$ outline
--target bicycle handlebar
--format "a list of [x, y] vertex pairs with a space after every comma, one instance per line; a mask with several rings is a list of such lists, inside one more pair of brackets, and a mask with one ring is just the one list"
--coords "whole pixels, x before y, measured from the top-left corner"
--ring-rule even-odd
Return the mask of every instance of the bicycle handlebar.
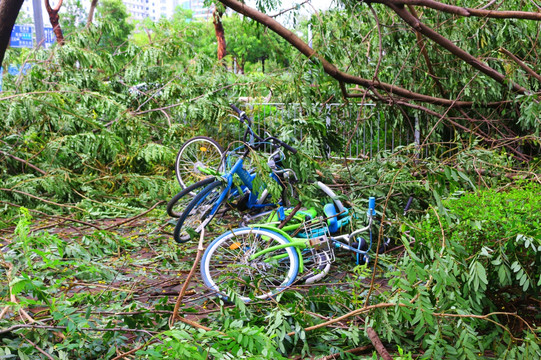
[[404, 209], [403, 215], [405, 216], [411, 205], [413, 198], [413, 196], [410, 196]]
[[273, 136], [269, 137], [265, 139], [262, 138], [258, 135], [253, 132], [251, 128], [252, 119], [247, 116], [245, 112], [241, 110], [233, 104], [229, 104], [231, 108], [238, 113], [240, 122], [244, 122], [246, 120], [248, 127], [247, 132], [246, 130], [244, 138], [245, 140], [249, 131], [252, 134], [256, 140], [262, 143], [267, 142], [270, 140], [276, 145], [283, 147], [287, 150], [291, 152], [292, 154], [296, 154], [298, 150], [289, 145]]
[[239, 120], [242, 122], [244, 122], [244, 118], [247, 118], [248, 120], [252, 120], [247, 117], [245, 112], [236, 107], [235, 105], [231, 104], [230, 105], [230, 106], [233, 110], [237, 112], [239, 116]]

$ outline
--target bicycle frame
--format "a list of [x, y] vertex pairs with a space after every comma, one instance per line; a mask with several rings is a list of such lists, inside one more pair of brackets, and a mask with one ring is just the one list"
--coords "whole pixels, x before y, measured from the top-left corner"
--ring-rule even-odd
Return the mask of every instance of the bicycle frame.
[[[367, 214], [368, 218], [368, 225], [362, 228], [356, 230], [348, 234], [334, 236], [330, 236], [326, 241], [332, 243], [334, 248], [340, 248], [348, 250], [366, 258], [372, 246], [372, 225], [375, 214], [375, 199], [370, 197], [369, 204], [369, 209]], [[277, 228], [271, 225], [253, 225], [254, 228], [264, 228], [278, 233], [287, 239], [290, 243], [272, 246], [251, 255], [250, 260], [252, 261], [261, 256], [276, 250], [283, 249], [289, 247], [294, 247], [299, 257], [299, 273], [304, 273], [304, 262], [302, 254], [302, 250], [309, 249], [314, 246], [314, 240], [318, 236], [302, 237], [293, 237], [285, 231]], [[351, 246], [352, 240], [359, 236], [357, 235], [369, 231], [369, 243], [366, 250], [362, 250]], [[330, 261], [328, 265], [321, 273], [316, 275], [317, 279], [310, 278], [313, 282], [326, 275], [330, 267]], [[303, 226], [306, 224], [300, 223], [289, 226], [289, 229], [292, 230]], [[322, 219], [313, 219], [309, 221], [326, 221], [330, 218], [324, 218]], [[277, 260], [280, 258], [272, 257], [268, 261]]]
[[[242, 183], [250, 192], [246, 206], [250, 209], [260, 209], [268, 207], [275, 207], [281, 203], [263, 203], [263, 199], [258, 198], [258, 192], [253, 190], [253, 181], [257, 175], [249, 173], [244, 167], [244, 160], [250, 152], [247, 149], [244, 154], [239, 157], [239, 158], [228, 172], [220, 175], [221, 179], [226, 183], [226, 186], [213, 206], [210, 214], [213, 215], [217, 212], [223, 202], [229, 197], [229, 193], [232, 188], [235, 174], [239, 177]], [[272, 172], [270, 176], [276, 181], [279, 181], [278, 177]], [[205, 222], [201, 226], [202, 227], [206, 226]]]

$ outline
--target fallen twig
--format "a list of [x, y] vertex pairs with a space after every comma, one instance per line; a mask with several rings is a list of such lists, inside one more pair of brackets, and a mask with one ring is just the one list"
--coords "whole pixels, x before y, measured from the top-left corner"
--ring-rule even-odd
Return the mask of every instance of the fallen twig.
[[53, 357], [42, 349], [36, 344], [27, 338], [21, 333], [22, 334], [19, 334], [22, 338], [38, 350], [38, 351], [49, 359], [51, 360], [55, 360]]
[[[57, 330], [65, 330], [69, 327], [65, 326], [43, 325], [39, 325], [35, 324], [17, 324], [5, 329], [0, 329], [0, 334], [9, 333], [19, 329], [34, 329]], [[143, 329], [121, 328], [78, 328], [77, 331], [111, 332], [137, 332], [149, 334], [157, 334], [160, 332], [151, 331]]]
[[106, 228], [105, 229], [105, 230], [109, 230], [115, 227], [117, 227], [133, 221], [145, 215], [153, 210], [159, 205], [165, 202], [164, 200], [160, 200], [147, 210], [137, 215], [127, 219], [121, 222], [110, 226]]
[[117, 360], [121, 359], [138, 351], [139, 350], [144, 348], [148, 346], [157, 342], [159, 341], [156, 339], [154, 339], [154, 340], [147, 342], [142, 345], [138, 347], [128, 351], [128, 352], [121, 354], [117, 356], [110, 360]]
[[[13, 265], [11, 263], [3, 262], [5, 261], [0, 261], [1, 265], [8, 269], [6, 275], [6, 277], [8, 284], [11, 283], [12, 279], [11, 278], [11, 274], [13, 269]], [[24, 309], [20, 308], [18, 311], [22, 319], [25, 319], [31, 323], [35, 323], [35, 321]], [[10, 297], [10, 301], [13, 303], [18, 303], [16, 296], [13, 294], [11, 286], [9, 286]], [[8, 313], [10, 306], [11, 305], [7, 305], [0, 313], [0, 319], [1, 319]]]
[[196, 258], [190, 272], [187, 277], [180, 291], [172, 314], [169, 320], [169, 324], [170, 328], [172, 328], [177, 318], [181, 321], [191, 326], [203, 329], [207, 331], [213, 330], [209, 328], [192, 321], [179, 316], [178, 313], [182, 300], [185, 294], [190, 281], [194, 274], [201, 257], [205, 249], [203, 246], [203, 243], [205, 231], [206, 230], [202, 229], [200, 236]]
[[0, 188], [1, 191], [10, 192], [12, 192], [24, 195], [52, 205], [79, 210], [83, 212], [87, 211], [76, 206], [69, 205], [57, 203], [25, 192], [19, 190], [3, 188]]
[[22, 163], [35, 170], [43, 175], [46, 175], [47, 173], [41, 169], [25, 160], [11, 154], [4, 151], [0, 150], [0, 153], [12, 158], [13, 159]]
[[379, 355], [385, 360], [392, 360], [392, 358], [382, 343], [379, 337], [375, 331], [372, 327], [368, 327], [366, 331], [367, 334]]

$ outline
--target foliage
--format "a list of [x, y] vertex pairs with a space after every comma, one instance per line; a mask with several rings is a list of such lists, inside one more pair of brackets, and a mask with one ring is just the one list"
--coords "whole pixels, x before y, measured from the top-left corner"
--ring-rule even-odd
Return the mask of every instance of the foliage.
[[[412, 225], [402, 239], [406, 252], [398, 264], [397, 270], [389, 274], [392, 289], [386, 302], [398, 304], [390, 310], [382, 310], [374, 314], [371, 323], [387, 335], [387, 339], [399, 342], [402, 347], [409, 341], [420, 341], [426, 358], [443, 357], [474, 358], [490, 349], [500, 356], [507, 358], [536, 358], [540, 351], [536, 333], [539, 329], [527, 325], [538, 321], [527, 308], [527, 299], [533, 294], [537, 294], [540, 283], [538, 269], [541, 263], [541, 230], [539, 223], [538, 202], [525, 201], [529, 196], [539, 196], [539, 184], [529, 184], [523, 188], [519, 187], [498, 192], [494, 190], [484, 190], [477, 194], [471, 193], [459, 198], [450, 198], [444, 202], [452, 218], [449, 222], [444, 214], [432, 207], [427, 213], [423, 222], [418, 225]], [[522, 342], [515, 348], [510, 345], [524, 331]], [[411, 338], [407, 335], [408, 329], [414, 329]], [[523, 225], [525, 212], [530, 219]], [[411, 239], [415, 239], [415, 246], [409, 247]], [[514, 321], [515, 315], [520, 324]]]
[[106, 29], [103, 33], [100, 39], [100, 45], [114, 50], [119, 47], [125, 48], [129, 36], [135, 26], [127, 21], [129, 16], [125, 4], [120, 0], [100, 0], [96, 9], [96, 20], [100, 25]]
[[[4, 76], [4, 98], [0, 103], [0, 110], [6, 117], [0, 128], [2, 157], [2, 180], [5, 189], [0, 196], [5, 201], [10, 201], [47, 211], [61, 208], [39, 200], [45, 198], [58, 203], [71, 203], [84, 211], [88, 215], [96, 216], [112, 197], [123, 197], [122, 208], [135, 212], [149, 202], [169, 198], [176, 189], [172, 165], [177, 149], [183, 141], [196, 134], [219, 135], [225, 126], [236, 133], [238, 124], [231, 118], [226, 116], [227, 101], [222, 90], [237, 83], [237, 77], [227, 73], [203, 54], [197, 55], [199, 61], [187, 61], [187, 56], [193, 58], [195, 53], [179, 53], [179, 49], [189, 49], [183, 45], [183, 38], [171, 37], [155, 40], [164, 42], [163, 46], [129, 44], [124, 52], [112, 54], [101, 47], [106, 26], [89, 28], [74, 36], [63, 46], [24, 55], [26, 61], [34, 64], [26, 76]], [[28, 167], [16, 159], [28, 159], [35, 168]], [[120, 212], [116, 209], [107, 216], [117, 216]], [[215, 73], [210, 80], [207, 69]], [[241, 85], [233, 94], [244, 91]], [[24, 193], [39, 197], [33, 199]], [[1, 210], [11, 212], [10, 207]]]
[[[244, 73], [246, 64], [255, 64], [260, 61], [264, 65], [267, 59], [284, 67], [288, 66], [288, 58], [290, 54], [284, 40], [276, 35], [276, 34], [265, 29], [257, 23], [245, 18], [242, 19], [235, 13], [228, 16], [223, 19], [224, 26], [226, 33], [226, 41], [228, 53], [235, 59], [239, 67], [238, 72]], [[269, 68], [260, 70], [264, 72]]]
[[[136, 355], [143, 358], [271, 358], [325, 356], [370, 344], [365, 328], [373, 327], [391, 352], [405, 357], [421, 353], [424, 358], [475, 358], [495, 355], [502, 358], [539, 358], [538, 304], [540, 252], [539, 185], [527, 179], [537, 179], [539, 163], [517, 164], [507, 151], [483, 148], [479, 139], [457, 132], [450, 143], [439, 144], [444, 132], [437, 120], [415, 110], [383, 106], [326, 106], [341, 98], [341, 91], [321, 67], [294, 54], [288, 55], [290, 68], [270, 74], [233, 74], [215, 61], [209, 24], [184, 21], [189, 15], [181, 12], [173, 20], [139, 24], [150, 34], [131, 40], [129, 26], [117, 27], [111, 20], [71, 35], [64, 46], [32, 51], [9, 50], [5, 63], [33, 64], [27, 75], [5, 75], [0, 110], [4, 120], [0, 126], [0, 242], [0, 312], [9, 309], [0, 320], [2, 330], [21, 325], [22, 309], [45, 328], [22, 327], [2, 334], [0, 357], [25, 359], [41, 356], [38, 348], [57, 358], [107, 358], [141, 346]], [[225, 304], [194, 282], [195, 295], [180, 308], [213, 331], [204, 332], [181, 325], [167, 326], [173, 303], [163, 292], [176, 294], [179, 277], [192, 265], [193, 244], [176, 245], [160, 229], [166, 222], [161, 207], [133, 232], [112, 230], [107, 218], [134, 216], [177, 193], [172, 163], [181, 142], [195, 135], [210, 135], [226, 146], [240, 138], [242, 129], [228, 108], [242, 96], [264, 97], [271, 90], [273, 104], [245, 108], [262, 128], [300, 149], [297, 155], [287, 154], [286, 166], [294, 169], [302, 181], [297, 186], [302, 204], [322, 206], [326, 201], [307, 180], [322, 179], [349, 200], [360, 225], [365, 220], [367, 196], [377, 196], [379, 241], [391, 237], [395, 251], [385, 254], [371, 254], [372, 263], [356, 269], [349, 255], [339, 254], [327, 284], [289, 289], [270, 302]], [[349, 7], [326, 14], [323, 21], [310, 20], [316, 32], [315, 44], [331, 59], [346, 67], [349, 60], [367, 64], [357, 74], [372, 76], [378, 55], [376, 37], [365, 37], [374, 30], [374, 19], [363, 14], [356, 23], [345, 21], [354, 11]], [[421, 67], [413, 66], [410, 42], [415, 36], [400, 29], [391, 14], [379, 12], [386, 38], [381, 80], [414, 83], [417, 90], [433, 87], [426, 77]], [[454, 97], [461, 93], [487, 101], [506, 97], [491, 81], [468, 72], [434, 47], [442, 81]], [[345, 160], [349, 136], [375, 118], [390, 124], [368, 143], [357, 160]], [[418, 117], [428, 146], [406, 144], [383, 152], [385, 137]], [[516, 99], [523, 113], [503, 112], [536, 140], [536, 99], [534, 95]], [[479, 30], [480, 48], [496, 46], [489, 32], [472, 18], [462, 21], [466, 32]], [[36, 229], [50, 227], [49, 215], [83, 224], [66, 228], [54, 223], [50, 234]], [[432, 21], [460, 40], [448, 15]], [[526, 38], [512, 32], [513, 50], [521, 53]], [[262, 174], [269, 171], [264, 157], [254, 157], [254, 165]], [[349, 53], [344, 47], [349, 35], [363, 40]], [[533, 33], [527, 25], [503, 22], [524, 34]], [[330, 326], [305, 330], [341, 316], [345, 319]], [[495, 56], [511, 74], [523, 71]], [[391, 73], [398, 63], [405, 66], [399, 78]], [[413, 195], [412, 208], [403, 216], [405, 202]], [[479, 109], [480, 116], [489, 115], [494, 109]], [[157, 287], [162, 293], [148, 293]]]
[[137, 353], [142, 359], [176, 359], [180, 357], [203, 360], [208, 358], [219, 359], [275, 359], [279, 360], [286, 359], [275, 349], [275, 345], [269, 336], [265, 334], [264, 328], [245, 325], [241, 320], [234, 320], [221, 331], [194, 331], [186, 326], [168, 331], [160, 335], [162, 341], [159, 345], [150, 347]]
[[62, 6], [59, 12], [61, 27], [62, 25], [62, 30], [65, 35], [65, 37], [69, 37], [74, 32], [82, 30], [86, 23], [87, 19], [87, 15], [82, 3], [81, 0], [69, 0], [63, 2]]

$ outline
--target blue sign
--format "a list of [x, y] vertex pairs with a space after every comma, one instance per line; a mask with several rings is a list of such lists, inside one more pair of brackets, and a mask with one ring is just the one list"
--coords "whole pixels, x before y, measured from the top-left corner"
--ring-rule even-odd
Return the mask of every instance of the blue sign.
[[14, 25], [11, 35], [10, 42], [10, 47], [21, 48], [25, 47], [30, 48], [34, 47], [33, 46], [33, 26], [27, 25]]
[[8, 68], [8, 74], [13, 76], [26, 75], [32, 66], [32, 64], [30, 63], [26, 63], [22, 66], [19, 66], [15, 64], [10, 64]]
[[8, 68], [8, 74], [14, 76], [18, 76], [20, 72], [19, 73], [19, 68], [18, 66], [14, 64], [10, 64]]
[[56, 40], [56, 36], [53, 31], [53, 28], [51, 27], [44, 27], [44, 43], [45, 47], [48, 47], [54, 44]]

